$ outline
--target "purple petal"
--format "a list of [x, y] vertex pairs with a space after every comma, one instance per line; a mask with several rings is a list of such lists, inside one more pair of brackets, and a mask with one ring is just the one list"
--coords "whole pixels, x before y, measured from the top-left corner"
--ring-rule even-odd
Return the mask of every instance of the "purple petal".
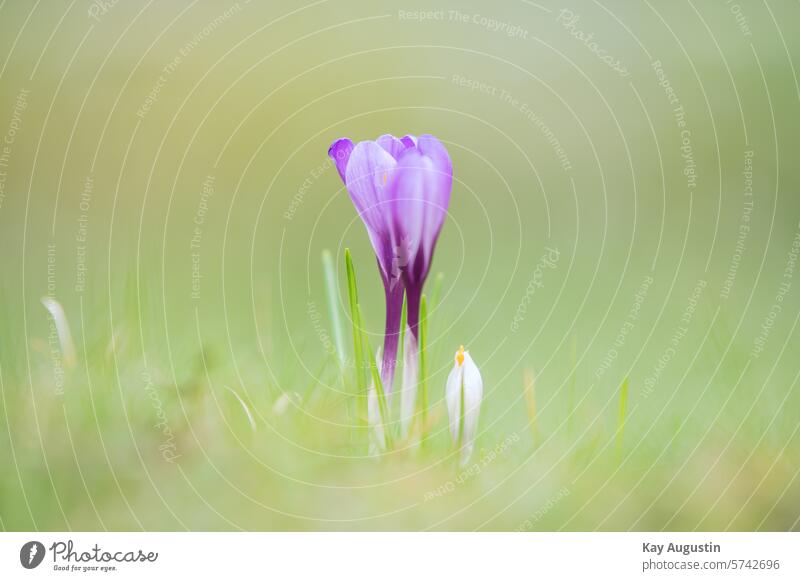
[[399, 159], [392, 183], [392, 224], [396, 246], [395, 252], [402, 267], [406, 267], [411, 259], [417, 254], [422, 241], [425, 216], [425, 207], [426, 203], [425, 194], [429, 181], [429, 173], [433, 168], [431, 162], [423, 156], [415, 149], [410, 149]]
[[431, 158], [438, 171], [445, 175], [451, 184], [453, 174], [452, 163], [448, 151], [440, 141], [435, 137], [428, 134], [419, 136], [416, 141], [416, 148], [425, 156]]
[[452, 166], [447, 152], [438, 140], [429, 136], [420, 136], [416, 148], [406, 150], [399, 160], [391, 184], [393, 241], [395, 245], [395, 253], [405, 268], [406, 275], [410, 282], [423, 283], [429, 269], [433, 251], [447, 211], [452, 185]]
[[418, 328], [422, 289], [422, 284], [413, 283], [406, 287], [407, 317], [407, 324], [411, 331], [415, 339], [419, 340]]
[[403, 287], [399, 285], [392, 290], [386, 289], [386, 313], [383, 354], [383, 358], [381, 370], [381, 379], [384, 391], [387, 395], [391, 394], [394, 374], [396, 364], [401, 320], [404, 291]]
[[392, 276], [392, 230], [387, 218], [390, 213], [389, 185], [397, 164], [393, 157], [375, 142], [359, 142], [350, 155], [346, 170], [345, 179], [346, 187], [355, 206], [366, 226], [380, 265], [386, 283]]
[[405, 135], [401, 140], [406, 146], [408, 148], [412, 147], [416, 147], [417, 143], [417, 139], [415, 136], [411, 135]]
[[432, 161], [434, 169], [429, 176], [429, 189], [426, 189], [426, 199], [422, 248], [425, 262], [424, 269], [425, 276], [429, 268], [434, 248], [447, 213], [452, 189], [452, 163], [446, 148], [434, 137], [430, 135], [421, 135], [417, 142], [417, 148], [424, 156]]
[[409, 136], [399, 139], [390, 134], [386, 134], [379, 137], [376, 142], [390, 154], [396, 161], [408, 148], [415, 147], [416, 143]]
[[406, 149], [406, 145], [399, 139], [390, 134], [383, 134], [375, 141], [379, 145], [386, 151], [396, 160], [397, 160], [400, 155]]
[[354, 148], [353, 142], [347, 138], [340, 138], [333, 142], [328, 151], [328, 154], [335, 163], [339, 174], [343, 182], [346, 182], [346, 169], [349, 159]]

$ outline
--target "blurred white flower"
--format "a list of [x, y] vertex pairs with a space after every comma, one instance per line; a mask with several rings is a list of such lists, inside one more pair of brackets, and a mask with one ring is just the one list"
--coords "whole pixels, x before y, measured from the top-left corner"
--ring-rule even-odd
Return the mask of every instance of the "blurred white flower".
[[58, 301], [50, 297], [42, 297], [41, 302], [52, 317], [61, 350], [61, 355], [66, 367], [73, 367], [76, 363], [76, 353], [69, 326], [63, 307]]
[[461, 346], [455, 355], [454, 366], [447, 379], [445, 395], [448, 409], [450, 430], [454, 445], [460, 449], [460, 461], [462, 466], [466, 464], [473, 452], [483, 391], [483, 385], [480, 373], [469, 353]]

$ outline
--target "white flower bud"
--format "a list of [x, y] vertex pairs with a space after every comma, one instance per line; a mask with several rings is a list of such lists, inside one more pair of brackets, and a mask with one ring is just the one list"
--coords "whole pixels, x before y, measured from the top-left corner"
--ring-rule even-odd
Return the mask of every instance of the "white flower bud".
[[461, 466], [465, 465], [473, 452], [483, 391], [483, 385], [480, 373], [469, 353], [461, 346], [455, 355], [454, 366], [447, 379], [445, 395], [448, 409], [450, 430], [454, 445], [460, 449]]

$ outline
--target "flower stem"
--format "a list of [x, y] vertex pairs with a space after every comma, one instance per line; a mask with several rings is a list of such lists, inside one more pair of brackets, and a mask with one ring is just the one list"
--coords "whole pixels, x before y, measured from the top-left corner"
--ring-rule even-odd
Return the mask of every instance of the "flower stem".
[[381, 373], [381, 378], [387, 395], [391, 395], [394, 375], [397, 359], [404, 294], [402, 285], [397, 285], [392, 289], [386, 289], [386, 312], [384, 344]]
[[422, 290], [422, 286], [408, 286], [406, 290], [407, 297], [408, 317], [408, 327], [410, 328], [415, 339], [419, 340], [419, 326], [420, 310]]

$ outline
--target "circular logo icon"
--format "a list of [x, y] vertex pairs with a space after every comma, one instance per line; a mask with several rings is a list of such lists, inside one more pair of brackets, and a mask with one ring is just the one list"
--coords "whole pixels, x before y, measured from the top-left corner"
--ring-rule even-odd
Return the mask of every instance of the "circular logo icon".
[[40, 565], [44, 558], [45, 554], [45, 548], [43, 544], [37, 541], [30, 541], [23, 545], [20, 551], [20, 561], [23, 567], [27, 569], [32, 569]]

